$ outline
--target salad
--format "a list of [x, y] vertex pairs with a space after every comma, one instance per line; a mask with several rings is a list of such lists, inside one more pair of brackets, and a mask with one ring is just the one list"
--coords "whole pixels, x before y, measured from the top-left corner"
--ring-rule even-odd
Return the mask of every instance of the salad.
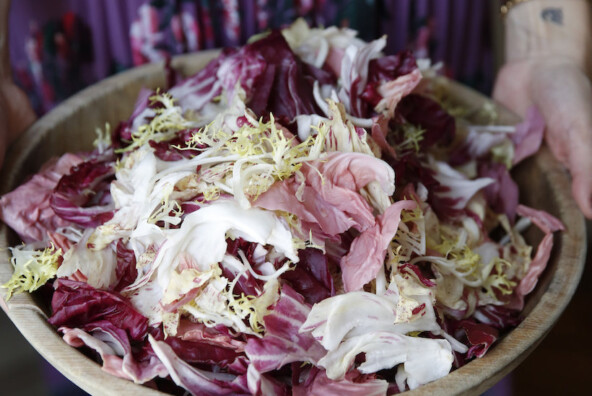
[[[508, 169], [540, 148], [544, 126], [537, 111], [532, 109], [523, 123], [515, 126], [497, 126], [495, 109], [491, 102], [477, 110], [487, 125], [471, 125], [468, 110], [450, 105], [430, 63], [407, 52], [387, 56], [382, 53], [386, 38], [363, 43], [350, 28], [309, 28], [302, 20], [288, 28], [255, 36], [245, 47], [225, 49], [199, 73], [182, 80], [170, 69], [170, 88], [141, 91], [130, 119], [99, 132], [93, 152], [68, 153], [46, 165], [36, 176], [0, 199], [1, 219], [18, 233], [24, 244], [10, 248], [15, 275], [3, 287], [7, 297], [43, 287], [52, 291], [50, 322], [69, 345], [96, 352], [105, 371], [122, 378], [179, 394], [346, 394], [385, 395], [415, 388], [442, 377], [472, 359], [482, 357], [498, 338], [518, 323], [525, 296], [532, 291], [550, 256], [554, 232], [564, 227], [550, 214], [518, 204], [518, 189]], [[521, 234], [532, 222], [546, 234], [537, 247], [528, 246]]]

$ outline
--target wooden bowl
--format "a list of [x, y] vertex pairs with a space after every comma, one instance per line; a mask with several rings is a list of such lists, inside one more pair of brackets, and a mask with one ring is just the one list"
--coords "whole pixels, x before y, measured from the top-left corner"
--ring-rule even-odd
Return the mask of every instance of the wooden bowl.
[[[566, 231], [557, 234], [549, 265], [526, 304], [524, 321], [495, 345], [485, 357], [473, 361], [443, 378], [407, 393], [414, 396], [423, 395], [480, 394], [493, 385], [517, 366], [540, 342], [549, 331], [567, 305], [576, 288], [582, 273], [586, 251], [585, 223], [571, 196], [568, 175], [544, 147], [536, 156], [523, 162], [515, 172], [521, 191], [521, 201], [526, 205], [545, 210], [558, 217], [566, 227]], [[4, 194], [15, 188], [51, 157], [70, 151], [89, 150], [95, 137], [95, 128], [103, 127], [107, 121], [113, 126], [130, 116], [138, 92], [143, 87], [156, 88], [165, 84], [164, 69], [161, 64], [153, 64], [131, 70], [107, 79], [83, 91], [69, 99], [31, 126], [9, 150], [2, 171], [0, 193]], [[97, 395], [162, 395], [162, 393], [107, 374], [101, 370], [101, 366], [65, 343], [52, 326], [46, 322], [47, 302], [43, 303], [35, 295], [21, 294], [13, 297], [7, 304], [7, 314], [22, 334], [41, 355], [68, 378], [90, 394]], [[451, 102], [470, 108], [480, 108], [487, 98], [470, 89], [453, 82], [445, 82]], [[218, 51], [208, 51], [175, 58], [173, 64], [184, 75], [200, 70]], [[0, 253], [0, 284], [6, 283], [12, 273], [8, 251], [4, 249]], [[2, 223], [0, 229], [0, 247], [18, 244], [17, 236]], [[519, 119], [514, 114], [498, 106], [501, 124], [514, 124]], [[526, 235], [530, 242], [537, 243], [541, 236], [534, 231]]]

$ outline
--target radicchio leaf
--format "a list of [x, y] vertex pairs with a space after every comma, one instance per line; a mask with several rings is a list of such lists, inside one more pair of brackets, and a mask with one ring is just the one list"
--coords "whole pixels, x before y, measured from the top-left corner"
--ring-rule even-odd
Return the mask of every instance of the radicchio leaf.
[[216, 75], [222, 62], [237, 51], [236, 49], [224, 49], [220, 55], [208, 63], [204, 68], [194, 75], [177, 84], [168, 91], [176, 99], [178, 104], [185, 110], [199, 111], [208, 103], [222, 92], [222, 86]]
[[518, 187], [510, 175], [506, 166], [500, 163], [490, 162], [481, 162], [479, 165], [479, 177], [484, 178], [490, 178], [497, 181], [486, 186], [483, 190], [488, 203], [496, 213], [505, 214], [513, 224], [516, 214], [516, 209], [518, 205], [519, 195]]
[[535, 106], [531, 106], [528, 110], [524, 121], [516, 126], [516, 130], [510, 137], [515, 145], [515, 151], [513, 160], [513, 164], [517, 164], [525, 158], [537, 152], [541, 145], [545, 128], [545, 123], [543, 117]]
[[280, 278], [289, 281], [290, 285], [300, 294], [304, 297], [306, 302], [310, 304], [314, 304], [334, 295], [335, 291], [332, 277], [329, 270], [327, 258], [323, 252], [317, 249], [307, 248], [298, 251], [299, 261], [293, 270], [285, 272]]
[[480, 322], [495, 328], [501, 331], [517, 325], [521, 322], [521, 316], [520, 311], [514, 310], [503, 306], [487, 305], [486, 306], [480, 307], [475, 311], [474, 317]]
[[102, 321], [85, 327], [86, 330], [75, 328], [62, 327], [58, 330], [63, 333], [63, 340], [71, 346], [78, 347], [87, 346], [99, 354], [103, 362], [102, 369], [110, 374], [139, 383], [144, 383], [156, 377], [165, 377], [169, 374], [164, 366], [145, 342], [141, 349], [133, 348], [125, 332], [113, 326], [110, 322]]
[[443, 109], [442, 106], [432, 99], [418, 94], [410, 94], [403, 98], [397, 107], [397, 113], [403, 117], [409, 123], [425, 130], [423, 138], [419, 144], [422, 151], [436, 144], [446, 145], [453, 141], [455, 134], [455, 119]]
[[304, 301], [303, 297], [287, 285], [283, 285], [280, 297], [276, 305], [264, 319], [266, 332], [264, 338], [250, 338], [245, 349], [246, 353], [255, 369], [262, 373], [278, 369], [291, 362], [309, 362], [316, 363], [326, 352], [323, 347], [319, 344], [309, 332], [299, 332], [301, 325], [306, 321], [310, 308]]
[[466, 359], [471, 359], [474, 357], [482, 357], [497, 339], [499, 335], [498, 331], [491, 326], [484, 324], [476, 323], [473, 319], [461, 320], [457, 325], [457, 328], [464, 330], [470, 348], [466, 354]]
[[176, 137], [170, 140], [157, 142], [152, 140], [149, 141], [150, 146], [154, 149], [154, 154], [160, 159], [164, 161], [178, 161], [187, 158], [192, 158], [201, 152], [197, 149], [205, 148], [205, 146], [199, 147], [198, 148], [188, 147], [187, 144], [192, 138], [194, 133], [198, 132], [198, 129], [186, 129], [178, 132]]
[[238, 336], [231, 334], [228, 328], [222, 325], [219, 325], [215, 327], [209, 327], [201, 323], [194, 323], [186, 319], [181, 319], [177, 329], [177, 337], [185, 341], [202, 342], [212, 344], [239, 352], [244, 351], [245, 344], [247, 343]]
[[122, 241], [118, 239], [116, 247], [116, 252], [117, 262], [116, 275], [118, 282], [114, 289], [114, 290], [119, 291], [133, 283], [137, 277], [136, 259], [134, 251], [131, 249], [126, 248]]
[[169, 336], [164, 340], [168, 345], [172, 347], [178, 357], [184, 361], [193, 364], [197, 363], [224, 368], [228, 366], [238, 358], [239, 354], [236, 350], [212, 343], [207, 340], [184, 340], [173, 336]]
[[346, 256], [342, 258], [340, 264], [342, 272], [344, 287], [346, 292], [358, 290], [362, 288], [368, 282], [375, 278], [380, 268], [384, 262], [386, 251], [398, 228], [400, 221], [401, 211], [405, 209], [410, 210], [414, 209], [416, 205], [415, 201], [409, 200], [405, 201], [399, 201], [389, 206], [383, 214], [377, 217], [375, 225], [362, 232], [351, 244], [350, 250]]
[[115, 172], [112, 157], [101, 160], [93, 160], [87, 161], [72, 168], [70, 173], [62, 177], [56, 187], [50, 199], [50, 205], [56, 215], [65, 220], [86, 227], [96, 227], [113, 218], [113, 208], [109, 188]]
[[384, 56], [370, 61], [368, 73], [368, 83], [364, 91], [361, 96], [364, 100], [368, 101], [374, 108], [383, 97], [377, 91], [379, 84], [386, 81], [394, 80], [399, 77], [411, 73], [418, 68], [414, 55], [409, 51], [403, 51], [394, 55]]
[[74, 281], [60, 278], [54, 282], [55, 291], [52, 298], [52, 315], [47, 321], [54, 326], [59, 327], [65, 326], [69, 328], [82, 327], [90, 328], [98, 322], [106, 321], [125, 331], [132, 340], [140, 341], [145, 337], [148, 326], [148, 319], [137, 312], [128, 300], [112, 292], [96, 289], [83, 282]]
[[277, 396], [287, 396], [291, 394], [286, 384], [282, 383], [270, 374], [263, 374], [258, 371], [253, 364], [248, 367], [247, 381], [249, 390], [253, 396], [266, 396], [270, 395]]
[[535, 256], [531, 262], [528, 271], [515, 290], [516, 294], [523, 296], [531, 292], [537, 284], [539, 278], [546, 266], [550, 257], [553, 244], [553, 232], [560, 230], [564, 230], [563, 224], [555, 217], [543, 211], [533, 209], [520, 204], [517, 209], [517, 213], [522, 216], [526, 216], [542, 230], [545, 234], [537, 249]]
[[306, 374], [305, 380], [293, 386], [293, 396], [318, 395], [330, 395], [353, 396], [361, 395], [370, 396], [383, 396], [387, 394], [388, 382], [373, 375], [362, 374], [356, 370], [350, 370], [342, 380], [332, 380], [327, 377], [325, 370], [321, 370], [315, 367], [311, 367]]
[[[264, 287], [264, 283], [253, 276], [247, 271], [240, 276], [234, 288], [234, 292], [239, 295], [242, 294], [254, 296], [260, 295]], [[238, 256], [238, 251], [241, 250], [250, 264], [252, 268], [256, 267], [253, 255], [257, 244], [247, 241], [242, 238], [233, 239], [227, 239], [227, 254], [236, 257]], [[235, 279], [236, 275], [235, 272], [236, 270], [228, 266], [224, 262], [220, 262], [220, 266], [223, 272], [223, 275], [231, 281]]]
[[417, 279], [426, 287], [435, 287], [436, 283], [424, 275], [418, 266], [413, 264], [405, 263], [404, 264], [400, 264], [398, 268], [401, 273], [405, 273], [412, 274]]
[[[293, 53], [280, 31], [272, 31], [269, 35], [246, 46], [236, 55], [246, 60], [259, 59], [263, 62], [263, 68], [253, 80], [251, 91], [247, 93], [247, 104], [258, 116], [267, 116], [271, 111], [276, 119], [284, 118], [290, 121], [300, 114], [312, 114], [318, 112], [312, 93], [313, 83], [313, 78], [307, 78], [304, 72], [313, 69], [312, 65], [303, 66], [303, 62]], [[237, 75], [235, 81], [241, 81], [243, 75]]]
[[68, 174], [73, 166], [80, 164], [83, 160], [80, 156], [72, 154], [66, 154], [56, 161], [51, 161], [44, 166], [39, 173], [35, 175], [28, 181], [16, 189], [0, 198], [0, 218], [17, 233], [23, 241], [28, 242], [45, 239], [46, 233], [54, 231], [58, 228], [68, 226], [70, 222], [56, 215], [50, 203], [50, 198], [54, 189], [63, 175]]
[[165, 366], [174, 382], [178, 385], [186, 389], [195, 395], [210, 395], [214, 396], [225, 395], [248, 395], [249, 391], [238, 377], [228, 374], [210, 372], [196, 368], [182, 360], [168, 344], [162, 341], [157, 340], [151, 336], [149, 336], [150, 343], [155, 353]]

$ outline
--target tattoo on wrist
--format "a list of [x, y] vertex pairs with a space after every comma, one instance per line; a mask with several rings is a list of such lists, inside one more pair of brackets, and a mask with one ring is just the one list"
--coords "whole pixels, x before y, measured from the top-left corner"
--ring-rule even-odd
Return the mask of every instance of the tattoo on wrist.
[[563, 10], [560, 8], [554, 8], [550, 7], [548, 8], [544, 8], [541, 12], [541, 17], [544, 21], [552, 23], [559, 25], [563, 25]]

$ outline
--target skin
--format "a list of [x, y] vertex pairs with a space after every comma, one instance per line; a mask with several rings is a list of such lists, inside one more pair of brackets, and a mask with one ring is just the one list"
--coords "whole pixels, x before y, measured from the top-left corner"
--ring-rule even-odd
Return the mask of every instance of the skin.
[[538, 60], [532, 59], [509, 63], [504, 66], [498, 76], [494, 93], [494, 98], [523, 116], [531, 104], [535, 104], [544, 116], [547, 126], [545, 138], [547, 144], [557, 159], [565, 165], [572, 175], [572, 193], [583, 214], [588, 218], [592, 218], [592, 113], [590, 108], [592, 103], [592, 93], [590, 81], [580, 68], [567, 60], [550, 58]]
[[532, 0], [512, 8], [506, 18], [506, 63], [498, 74], [493, 95], [496, 100], [523, 116], [532, 104], [538, 107], [546, 122], [545, 140], [556, 158], [565, 165], [572, 175], [572, 193], [583, 214], [592, 219], [592, 111], [592, 87], [589, 79], [592, 30], [590, 24], [591, 11], [589, 2], [584, 0]]
[[0, 0], [0, 25], [3, 29], [0, 33], [0, 164], [2, 164], [4, 158], [5, 150], [16, 138], [20, 133], [33, 123], [36, 117], [24, 92], [18, 87], [14, 83], [12, 79], [8, 50], [8, 18], [10, 1], [6, 0]]
[[[592, 218], [592, 116], [590, 110], [592, 102], [592, 89], [587, 73], [587, 54], [590, 54], [590, 4], [584, 0], [532, 0], [512, 8], [506, 19], [506, 57], [508, 61], [498, 75], [494, 91], [494, 98], [523, 116], [530, 105], [536, 104], [548, 123], [545, 138], [554, 155], [569, 169], [573, 178], [572, 190], [575, 200], [586, 217]], [[12, 82], [8, 50], [8, 20], [10, 0], [0, 0], [0, 21], [3, 27], [0, 33], [0, 164], [2, 164], [6, 148], [35, 120], [35, 115], [25, 94]]]

